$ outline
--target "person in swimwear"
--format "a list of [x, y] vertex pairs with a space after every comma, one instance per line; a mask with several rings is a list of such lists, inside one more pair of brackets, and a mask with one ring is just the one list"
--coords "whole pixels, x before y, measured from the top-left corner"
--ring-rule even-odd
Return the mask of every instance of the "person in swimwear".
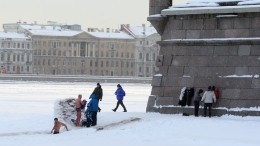
[[59, 121], [58, 122], [58, 118], [54, 118], [54, 126], [52, 130], [51, 129], [51, 133], [55, 134], [59, 134], [59, 129], [60, 131], [61, 126], [64, 126], [68, 132], [68, 130], [67, 125]]

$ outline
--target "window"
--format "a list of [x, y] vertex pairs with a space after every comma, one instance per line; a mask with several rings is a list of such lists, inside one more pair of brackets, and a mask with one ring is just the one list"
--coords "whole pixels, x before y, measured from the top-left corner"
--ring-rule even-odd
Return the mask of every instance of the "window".
[[20, 59], [20, 54], [18, 54], [17, 56], [17, 60], [19, 63]]
[[10, 42], [8, 42], [8, 48], [10, 48]]
[[129, 56], [129, 52], [127, 52], [127, 58], [129, 58], [130, 54]]
[[43, 55], [46, 55], [46, 50], [43, 50]]
[[121, 55], [122, 59], [124, 57], [124, 53], [122, 51]]
[[27, 44], [27, 49], [30, 49], [30, 44]]
[[17, 48], [20, 48], [20, 43], [18, 43], [17, 46]]
[[30, 67], [28, 65], [27, 67], [27, 72], [29, 72], [30, 71]]
[[23, 42], [22, 44], [22, 48], [23, 50], [25, 46]]
[[140, 51], [139, 55], [139, 59], [142, 59], [142, 53]]
[[91, 59], [90, 63], [90, 67], [92, 67], [93, 63]]
[[146, 57], [146, 61], [149, 61], [149, 54], [147, 52]]
[[1, 52], [1, 61], [4, 61], [4, 57], [5, 57], [3, 52], [2, 54]]
[[101, 61], [101, 67], [103, 67], [103, 61]]
[[13, 43], [13, 48], [16, 48], [16, 43]]
[[106, 67], [109, 67], [109, 61], [106, 61]]

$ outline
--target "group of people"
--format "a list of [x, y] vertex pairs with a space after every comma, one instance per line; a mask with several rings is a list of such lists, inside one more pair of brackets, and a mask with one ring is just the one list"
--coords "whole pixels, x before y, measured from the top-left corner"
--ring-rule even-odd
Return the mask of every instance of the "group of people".
[[187, 89], [189, 88], [184, 87], [181, 91], [181, 93], [179, 101], [179, 105], [184, 106], [190, 106], [192, 102], [191, 103], [193, 97], [194, 99], [194, 114], [197, 118], [199, 111], [200, 102], [204, 102], [204, 115], [206, 118], [207, 114], [207, 109], [208, 111], [208, 116], [211, 117], [211, 113], [212, 105], [215, 101], [216, 103], [217, 98], [219, 98], [219, 90], [213, 86], [209, 86], [207, 92], [206, 90], [202, 96], [203, 90], [201, 89], [197, 90], [196, 93], [194, 88]]
[[208, 115], [210, 118], [211, 116], [211, 114], [212, 104], [216, 102], [217, 98], [219, 98], [219, 90], [214, 87], [216, 86], [209, 86], [207, 91], [205, 91], [202, 97], [201, 95], [203, 92], [203, 91], [204, 90], [200, 89], [194, 94], [194, 114], [197, 118], [199, 110], [200, 102], [204, 102], [204, 117], [206, 117], [207, 115], [207, 109], [208, 111]]
[[[101, 87], [100, 83], [97, 83], [97, 86], [91, 94], [89, 98], [89, 102], [86, 101], [88, 100], [82, 100], [82, 96], [80, 93], [78, 96], [76, 100], [75, 100], [76, 120], [73, 120], [74, 123], [76, 127], [83, 126], [89, 127], [91, 126], [95, 126], [97, 123], [97, 112], [101, 112], [101, 108], [99, 106], [99, 101], [102, 101], [103, 93], [102, 87]], [[116, 98], [117, 98], [117, 102], [116, 107], [111, 110], [115, 112], [116, 112], [120, 104], [122, 106], [124, 110], [123, 112], [127, 112], [127, 110], [123, 102], [124, 96], [126, 95], [124, 90], [120, 84], [117, 84], [117, 88], [115, 92]], [[56, 134], [60, 133], [59, 132], [60, 127], [63, 126], [68, 130], [67, 125], [59, 121], [58, 118], [55, 118], [54, 121], [54, 126], [52, 130], [51, 129], [51, 133]], [[81, 114], [84, 109], [85, 111], [86, 121], [81, 121]], [[87, 107], [86, 111], [85, 108], [85, 107]]]

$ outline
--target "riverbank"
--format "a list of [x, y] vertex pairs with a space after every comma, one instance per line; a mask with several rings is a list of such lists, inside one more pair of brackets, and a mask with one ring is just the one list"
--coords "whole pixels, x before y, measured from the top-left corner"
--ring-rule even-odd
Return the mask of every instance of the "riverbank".
[[62, 75], [20, 75], [0, 74], [0, 80], [5, 80], [32, 81], [45, 81], [64, 82], [93, 82], [112, 83], [145, 83], [150, 84], [152, 80], [152, 78], [150, 77], [120, 77], [102, 76], [80, 76]]

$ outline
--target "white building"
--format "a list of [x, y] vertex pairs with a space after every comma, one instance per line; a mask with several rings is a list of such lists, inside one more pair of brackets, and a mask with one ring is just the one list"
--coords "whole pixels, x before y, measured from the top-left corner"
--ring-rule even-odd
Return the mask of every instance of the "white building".
[[28, 37], [24, 34], [20, 34], [12, 32], [0, 32], [0, 64], [1, 68], [0, 69], [0, 73], [17, 74], [31, 74], [32, 72], [32, 51], [32, 41], [30, 37]]
[[161, 37], [157, 32], [154, 27], [150, 26], [148, 26], [148, 27], [143, 24], [142, 26], [131, 26], [129, 24], [125, 25], [121, 25], [121, 30], [128, 33], [128, 34], [133, 36], [135, 38], [136, 42], [136, 47], [135, 45], [136, 50], [135, 54], [136, 58], [135, 57], [136, 63], [136, 76], [149, 77], [153, 76], [158, 69], [155, 65], [156, 59], [159, 53], [160, 48], [158, 44], [156, 44], [156, 42], [161, 40]]

